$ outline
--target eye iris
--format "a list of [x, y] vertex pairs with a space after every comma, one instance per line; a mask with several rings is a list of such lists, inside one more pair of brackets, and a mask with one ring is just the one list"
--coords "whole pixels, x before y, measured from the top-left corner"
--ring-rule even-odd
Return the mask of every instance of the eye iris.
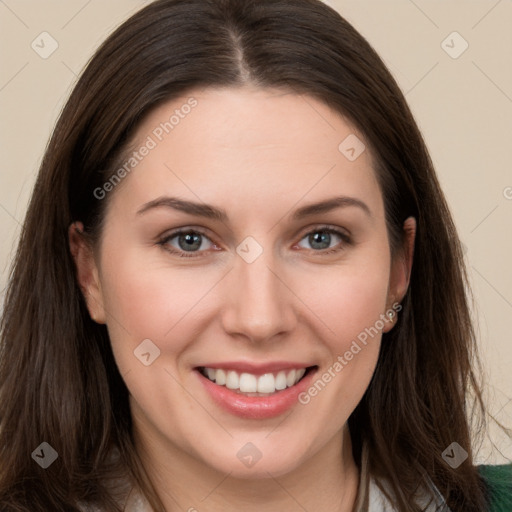
[[309, 241], [314, 248], [315, 248], [314, 244], [316, 243], [325, 244], [326, 242], [326, 246], [322, 247], [315, 247], [318, 249], [323, 249], [328, 248], [330, 244], [331, 234], [325, 231], [319, 231], [309, 236]]
[[[186, 251], [190, 251], [192, 249], [199, 249], [201, 245], [201, 235], [192, 233], [188, 233], [186, 234], [182, 234], [178, 237], [179, 243], [180, 248]], [[186, 241], [182, 244], [183, 239]]]

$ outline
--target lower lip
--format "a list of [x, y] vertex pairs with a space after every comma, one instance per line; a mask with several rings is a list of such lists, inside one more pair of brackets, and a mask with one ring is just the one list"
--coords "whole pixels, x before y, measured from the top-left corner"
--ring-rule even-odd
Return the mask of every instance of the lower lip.
[[196, 371], [202, 384], [210, 395], [214, 402], [227, 411], [237, 416], [249, 419], [264, 419], [276, 417], [282, 414], [294, 406], [298, 400], [298, 396], [308, 388], [317, 369], [313, 368], [296, 385], [268, 396], [247, 396], [243, 394], [234, 392], [226, 387], [218, 385], [208, 379], [198, 370]]

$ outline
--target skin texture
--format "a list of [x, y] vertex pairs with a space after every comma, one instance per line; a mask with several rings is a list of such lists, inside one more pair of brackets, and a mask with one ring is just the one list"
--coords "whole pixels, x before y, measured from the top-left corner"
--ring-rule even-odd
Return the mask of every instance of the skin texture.
[[[240, 88], [195, 90], [155, 109], [138, 127], [133, 146], [138, 149], [151, 135], [158, 143], [104, 200], [109, 201], [100, 245], [92, 252], [77, 232], [80, 222], [70, 228], [70, 243], [92, 319], [108, 326], [115, 358], [129, 390], [137, 446], [167, 510], [295, 510], [352, 511], [359, 481], [346, 423], [370, 382], [378, 357], [381, 335], [374, 336], [315, 397], [275, 418], [260, 420], [239, 418], [219, 408], [205, 392], [194, 368], [209, 361], [290, 361], [319, 366], [319, 375], [328, 370], [365, 328], [369, 328], [407, 292], [415, 229], [414, 219], [406, 220], [407, 245], [393, 262], [391, 258], [382, 197], [368, 148], [353, 162], [337, 149], [346, 136], [359, 133], [341, 116], [313, 98], [282, 91], [246, 87]], [[208, 219], [162, 207], [136, 214], [146, 204], [165, 195], [211, 204], [226, 210], [228, 221]], [[340, 195], [356, 198], [368, 205], [369, 215], [357, 206], [348, 206], [293, 222], [291, 215], [298, 207]], [[167, 246], [158, 243], [176, 228], [200, 229], [206, 236], [192, 258], [180, 257], [166, 249], [180, 251], [179, 237], [168, 240]], [[159, 142], [153, 132], [192, 96], [198, 104]], [[161, 354], [150, 366], [143, 366], [133, 352], [144, 339], [151, 339]], [[249, 264], [235, 250], [248, 235], [255, 239], [264, 252]], [[325, 224], [351, 236], [348, 243], [333, 233], [322, 249], [306, 235], [320, 231]], [[261, 459], [248, 469], [236, 454], [249, 441], [262, 453]], [[325, 255], [326, 250], [338, 247], [340, 251]], [[386, 322], [383, 331], [393, 328], [393, 322]]]

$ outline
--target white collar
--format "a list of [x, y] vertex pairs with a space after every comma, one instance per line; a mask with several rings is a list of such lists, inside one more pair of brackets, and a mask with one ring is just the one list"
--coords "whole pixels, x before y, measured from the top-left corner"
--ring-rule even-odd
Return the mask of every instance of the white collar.
[[[363, 444], [361, 459], [361, 466], [359, 490], [356, 502], [356, 512], [397, 512], [396, 508], [390, 501], [381, 488], [382, 486], [390, 497], [394, 495], [388, 482], [384, 480], [379, 480], [380, 486], [377, 484], [377, 480], [369, 473], [369, 454], [367, 445]], [[428, 476], [425, 474], [425, 483], [418, 498], [415, 503], [425, 512], [451, 512], [444, 498]]]
[[[369, 483], [369, 497], [368, 508], [364, 510], [364, 512], [396, 512], [397, 510], [395, 506], [391, 504], [386, 496], [379, 487], [372, 476]], [[417, 505], [425, 512], [451, 512], [444, 499], [440, 494], [436, 487], [432, 485], [428, 493], [427, 489], [417, 501]], [[363, 512], [362, 508], [356, 512]]]

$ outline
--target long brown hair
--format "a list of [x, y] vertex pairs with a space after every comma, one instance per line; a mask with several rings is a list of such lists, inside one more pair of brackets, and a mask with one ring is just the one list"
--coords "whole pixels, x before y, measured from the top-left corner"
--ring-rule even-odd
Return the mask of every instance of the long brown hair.
[[[414, 511], [413, 496], [427, 474], [454, 511], [475, 512], [485, 509], [485, 489], [472, 462], [470, 412], [484, 413], [480, 389], [473, 364], [478, 361], [465, 287], [467, 283], [461, 245], [424, 142], [401, 91], [380, 58], [362, 36], [334, 10], [316, 0], [159, 0], [142, 9], [119, 27], [97, 51], [80, 78], [60, 116], [43, 159], [24, 224], [10, 280], [1, 327], [0, 394], [0, 502], [2, 510], [19, 511], [78, 510], [77, 502], [88, 502], [109, 510], [117, 510], [112, 489], [105, 484], [125, 472], [147, 497], [156, 512], [164, 509], [143, 469], [133, 443], [127, 389], [116, 366], [105, 327], [91, 321], [77, 280], [68, 244], [68, 226], [79, 219], [93, 242], [99, 239], [108, 198], [99, 201], [93, 192], [110, 178], [142, 118], [158, 105], [194, 87], [252, 85], [283, 88], [319, 99], [351, 120], [364, 136], [376, 159], [376, 171], [384, 198], [391, 249], [401, 247], [403, 221], [412, 214], [417, 220], [415, 255], [410, 284], [397, 325], [384, 338], [375, 374], [366, 393], [349, 420], [356, 460], [359, 464], [363, 442], [369, 445], [371, 475], [388, 479], [399, 512]], [[31, 451], [47, 441], [60, 457], [44, 471], [31, 459]], [[450, 468], [441, 455], [454, 440], [469, 453], [469, 458], [457, 469]], [[120, 453], [119, 465], [109, 458], [114, 448]]]

